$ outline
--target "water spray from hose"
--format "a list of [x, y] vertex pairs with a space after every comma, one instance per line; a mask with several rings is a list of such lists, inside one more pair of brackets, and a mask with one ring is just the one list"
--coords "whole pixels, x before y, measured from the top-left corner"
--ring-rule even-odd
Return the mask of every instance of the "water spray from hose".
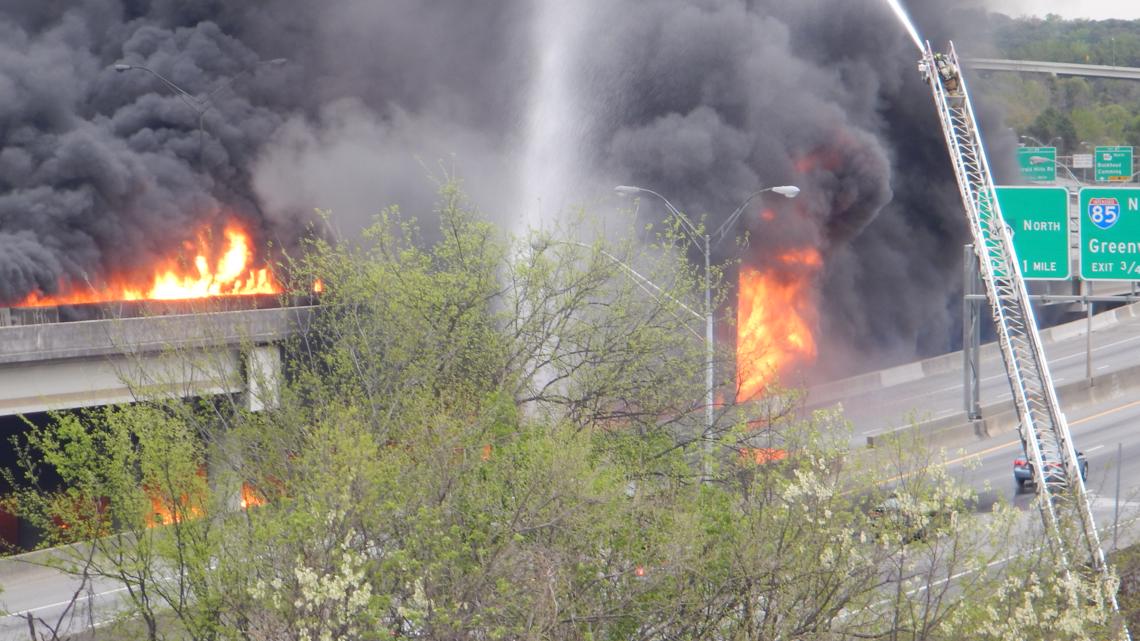
[[924, 50], [921, 39], [914, 25], [906, 11], [899, 0], [887, 0], [888, 3], [906, 29], [912, 40], [916, 46], [920, 51]]

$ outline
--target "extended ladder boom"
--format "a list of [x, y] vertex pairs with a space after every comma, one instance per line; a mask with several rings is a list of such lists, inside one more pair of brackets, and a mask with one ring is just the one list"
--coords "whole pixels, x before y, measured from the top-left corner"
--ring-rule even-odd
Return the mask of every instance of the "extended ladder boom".
[[953, 42], [947, 54], [935, 54], [927, 41], [920, 67], [932, 91], [970, 225], [982, 276], [998, 334], [1000, 347], [1019, 419], [1020, 435], [1026, 456], [1032, 463], [1047, 535], [1059, 544], [1066, 561], [1107, 574], [1107, 570], [1069, 429], [1059, 406], [1025, 285], [1013, 248], [1011, 232], [1003, 221], [985, 151]]

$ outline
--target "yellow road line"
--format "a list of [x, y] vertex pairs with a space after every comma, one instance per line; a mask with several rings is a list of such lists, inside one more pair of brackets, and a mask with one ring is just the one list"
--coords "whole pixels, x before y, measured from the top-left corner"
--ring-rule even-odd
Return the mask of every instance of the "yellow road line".
[[[1010, 447], [1020, 445], [1020, 440], [1018, 440], [991, 447], [987, 449], [947, 461], [946, 464], [949, 465], [980, 457]], [[1140, 405], [1140, 400], [1131, 402], [1071, 422], [1070, 425], [1077, 425], [1091, 421], [1135, 406]]]

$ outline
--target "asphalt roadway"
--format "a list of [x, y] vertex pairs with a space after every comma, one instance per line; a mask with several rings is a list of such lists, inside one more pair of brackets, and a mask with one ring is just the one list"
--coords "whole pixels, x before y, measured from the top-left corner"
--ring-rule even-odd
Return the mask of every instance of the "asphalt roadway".
[[[1111, 400], [1081, 408], [1069, 416], [1070, 431], [1079, 450], [1083, 451], [1089, 463], [1086, 487], [1091, 499], [1095, 519], [1099, 529], [1111, 526], [1119, 495], [1120, 520], [1132, 519], [1140, 515], [1140, 429], [1140, 395], [1136, 398]], [[964, 448], [947, 452], [953, 473], [980, 491], [984, 502], [1002, 499], [1024, 509], [1030, 508], [1035, 495], [1031, 486], [1018, 493], [1012, 474], [1012, 461], [1023, 456], [1020, 441], [1014, 431], [974, 442]], [[1117, 485], [1118, 470], [1120, 485], [1118, 494]], [[964, 465], [969, 460], [977, 465]]]
[[[1090, 465], [1086, 484], [1103, 549], [1108, 552], [1118, 537], [1120, 546], [1140, 539], [1140, 309], [1135, 306], [1095, 318], [1091, 338], [1092, 374], [1102, 386], [1094, 395], [1087, 386], [1089, 336], [1083, 319], [1047, 333], [1058, 338], [1043, 343], [1056, 389], [1080, 387], [1083, 391], [1062, 396], [1062, 404], [1076, 448], [1084, 453]], [[958, 425], [946, 430], [957, 435], [942, 446], [952, 473], [978, 491], [982, 509], [1000, 499], [1022, 509], [1035, 511], [1032, 485], [1018, 493], [1012, 474], [1012, 461], [1023, 456], [1015, 422], [1009, 421], [1000, 429], [980, 434], [966, 421], [961, 353], [938, 358], [923, 369], [918, 362], [880, 373], [880, 385], [850, 384], [851, 393], [843, 393], [844, 384], [832, 384], [815, 398], [815, 407], [841, 406], [853, 429], [853, 446], [863, 446], [869, 437], [903, 429], [918, 422]], [[984, 350], [981, 362], [981, 401], [983, 408], [1009, 403], [1012, 394], [999, 353], [992, 344]], [[808, 404], [814, 400], [809, 390]]]
[[[941, 361], [937, 370], [924, 373], [921, 362], [885, 370], [880, 377], [883, 383], [870, 388], [845, 390], [843, 384], [829, 384], [827, 389], [808, 390], [807, 403], [812, 407], [841, 406], [845, 416], [852, 424], [856, 440], [920, 422], [951, 418], [965, 413], [962, 355], [957, 353], [932, 360]], [[1105, 323], [1101, 317], [1094, 325], [1091, 342], [1091, 368], [1094, 378], [1128, 370], [1140, 364], [1140, 315], [1116, 314], [1118, 321]], [[1052, 331], [1064, 337], [1043, 343], [1055, 387], [1059, 389], [1087, 380], [1089, 344], [1082, 320]], [[980, 364], [980, 394], [982, 406], [1011, 400], [1010, 385], [999, 353], [992, 344], [983, 349]], [[1136, 376], [1136, 390], [1122, 390], [1140, 399], [1140, 376]], [[1075, 408], [1062, 403], [1062, 409], [1072, 422]], [[897, 384], [889, 384], [893, 378], [898, 378]]]

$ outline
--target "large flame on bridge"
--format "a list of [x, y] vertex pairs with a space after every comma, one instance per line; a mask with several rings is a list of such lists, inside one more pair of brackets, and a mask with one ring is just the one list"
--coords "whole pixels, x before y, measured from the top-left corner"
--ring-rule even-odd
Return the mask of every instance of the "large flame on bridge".
[[775, 377], [795, 365], [813, 362], [818, 351], [813, 333], [817, 320], [817, 313], [812, 294], [812, 284], [823, 263], [819, 252], [811, 248], [785, 252], [778, 257], [777, 267], [763, 271], [746, 265], [740, 268], [737, 314], [737, 401], [746, 401], [759, 395]]
[[224, 226], [224, 246], [216, 247], [207, 231], [200, 232], [195, 242], [186, 242], [182, 259], [170, 258], [155, 268], [152, 275], [139, 278], [112, 277], [104, 284], [81, 288], [62, 283], [60, 293], [55, 295], [33, 292], [17, 306], [49, 306], [137, 300], [180, 300], [213, 297], [279, 293], [283, 290], [266, 267], [252, 268], [254, 257], [250, 235], [235, 221]]

